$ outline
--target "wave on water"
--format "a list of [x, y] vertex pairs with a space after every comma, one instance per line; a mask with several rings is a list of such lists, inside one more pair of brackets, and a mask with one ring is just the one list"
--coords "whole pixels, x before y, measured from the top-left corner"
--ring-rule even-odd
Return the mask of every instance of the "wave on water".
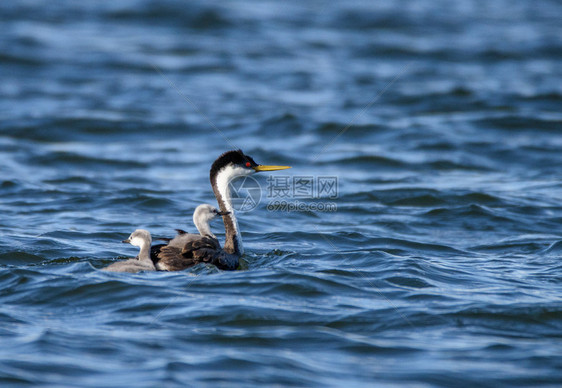
[[[268, 386], [560, 386], [562, 215], [562, 136], [559, 2], [432, 2], [285, 2], [139, 1], [83, 3], [63, 0], [45, 6], [36, 1], [0, 2], [1, 73], [0, 126], [0, 386]], [[293, 169], [253, 175], [261, 192], [257, 207], [237, 214], [246, 252], [238, 271], [221, 271], [204, 263], [180, 272], [108, 273], [99, 269], [137, 254], [137, 248], [120, 242], [137, 228], [145, 228], [155, 236], [173, 237], [175, 228], [195, 231], [190, 218], [196, 205], [216, 202], [209, 183], [209, 167], [219, 154], [239, 147], [261, 164], [290, 165]], [[219, 220], [211, 227], [224, 242], [224, 227]], [[321, 178], [331, 179], [331, 191], [322, 191]], [[330, 203], [321, 211], [312, 211], [314, 205]], [[276, 200], [297, 207], [273, 206]]]

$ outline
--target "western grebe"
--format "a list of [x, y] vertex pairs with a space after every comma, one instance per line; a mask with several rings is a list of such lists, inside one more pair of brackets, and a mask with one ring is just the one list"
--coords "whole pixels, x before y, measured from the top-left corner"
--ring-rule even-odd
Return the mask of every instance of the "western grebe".
[[287, 166], [275, 166], [259, 165], [249, 155], [245, 155], [241, 150], [225, 152], [215, 160], [210, 171], [210, 182], [219, 206], [220, 211], [223, 215], [223, 220], [225, 227], [225, 246], [221, 249], [217, 239], [212, 237], [204, 237], [188, 242], [182, 247], [165, 246], [152, 252], [152, 258], [158, 270], [175, 271], [182, 270], [201, 262], [211, 263], [224, 270], [236, 270], [239, 264], [239, 259], [244, 253], [240, 231], [232, 203], [229, 183], [238, 178], [251, 175], [257, 172], [281, 170], [291, 168]]
[[[195, 210], [193, 216], [193, 222], [199, 233], [200, 234], [188, 233], [180, 229], [176, 229], [178, 235], [172, 239], [166, 238], [157, 238], [160, 240], [166, 240], [168, 243], [164, 245], [182, 249], [188, 242], [195, 240], [200, 239], [204, 236], [208, 236], [216, 239], [216, 236], [212, 232], [210, 228], [210, 222], [215, 219], [228, 213], [229, 212], [222, 212], [209, 204], [200, 204]], [[157, 245], [153, 248], [159, 247]]]
[[150, 234], [147, 230], [137, 229], [130, 235], [128, 239], [121, 241], [124, 243], [129, 243], [132, 245], [140, 247], [139, 255], [135, 258], [114, 263], [102, 269], [103, 271], [122, 272], [128, 272], [135, 273], [141, 271], [155, 271], [156, 269], [150, 255], [150, 251], [152, 239]]

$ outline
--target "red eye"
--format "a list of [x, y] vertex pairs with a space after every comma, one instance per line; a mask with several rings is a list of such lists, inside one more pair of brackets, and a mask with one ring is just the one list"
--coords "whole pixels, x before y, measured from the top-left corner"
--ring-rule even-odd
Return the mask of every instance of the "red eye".
[[251, 163], [250, 162], [246, 162], [245, 166], [246, 164], [246, 167], [250, 167], [251, 165]]

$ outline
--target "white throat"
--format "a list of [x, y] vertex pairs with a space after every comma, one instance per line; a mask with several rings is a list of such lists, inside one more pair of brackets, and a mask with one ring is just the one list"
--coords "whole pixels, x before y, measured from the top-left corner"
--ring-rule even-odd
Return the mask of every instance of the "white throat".
[[239, 231], [239, 228], [232, 202], [230, 190], [230, 182], [239, 177], [250, 175], [253, 172], [242, 168], [229, 165], [219, 171], [216, 177], [216, 181], [217, 189], [223, 200], [223, 206], [226, 211], [230, 212], [229, 216], [233, 221], [235, 236], [241, 256], [244, 252], [241, 235]]
[[206, 214], [199, 214], [198, 215], [194, 215], [193, 220], [194, 224], [201, 236], [209, 235], [216, 238], [216, 237], [212, 232], [210, 228], [210, 222]]
[[151, 262], [150, 255], [151, 240], [139, 237], [133, 237], [130, 244], [141, 248], [140, 249], [138, 256], [139, 261], [147, 262]]

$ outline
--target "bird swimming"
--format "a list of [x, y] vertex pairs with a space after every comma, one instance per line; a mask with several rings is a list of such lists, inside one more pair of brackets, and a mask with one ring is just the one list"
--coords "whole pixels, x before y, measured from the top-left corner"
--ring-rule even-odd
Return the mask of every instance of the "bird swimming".
[[273, 171], [291, 168], [287, 166], [279, 166], [261, 165], [255, 162], [251, 156], [244, 154], [242, 150], [234, 150], [223, 153], [215, 160], [210, 169], [210, 180], [213, 191], [219, 205], [220, 212], [223, 213], [223, 220], [225, 227], [225, 243], [222, 249], [217, 239], [210, 236], [206, 236], [188, 242], [180, 248], [168, 245], [151, 251], [151, 257], [157, 269], [161, 270], [174, 271], [182, 270], [202, 262], [213, 264], [222, 270], [236, 270], [239, 264], [239, 259], [244, 253], [242, 239], [232, 203], [230, 187], [230, 182], [238, 178], [248, 176], [261, 171]]
[[210, 222], [220, 216], [228, 214], [228, 212], [222, 212], [209, 204], [200, 204], [195, 210], [193, 216], [193, 223], [200, 234], [188, 233], [180, 229], [176, 229], [178, 235], [172, 239], [166, 238], [157, 238], [160, 240], [164, 240], [168, 242], [167, 246], [183, 249], [186, 243], [199, 239], [206, 236], [216, 239], [216, 237], [212, 232], [210, 228]]
[[151, 235], [147, 230], [141, 229], [137, 229], [130, 235], [128, 239], [121, 241], [124, 243], [129, 243], [132, 245], [140, 247], [139, 255], [135, 258], [130, 259], [114, 263], [102, 269], [103, 271], [122, 272], [129, 272], [134, 273], [142, 271], [155, 271], [156, 269], [153, 262], [150, 257], [150, 249], [152, 241]]

